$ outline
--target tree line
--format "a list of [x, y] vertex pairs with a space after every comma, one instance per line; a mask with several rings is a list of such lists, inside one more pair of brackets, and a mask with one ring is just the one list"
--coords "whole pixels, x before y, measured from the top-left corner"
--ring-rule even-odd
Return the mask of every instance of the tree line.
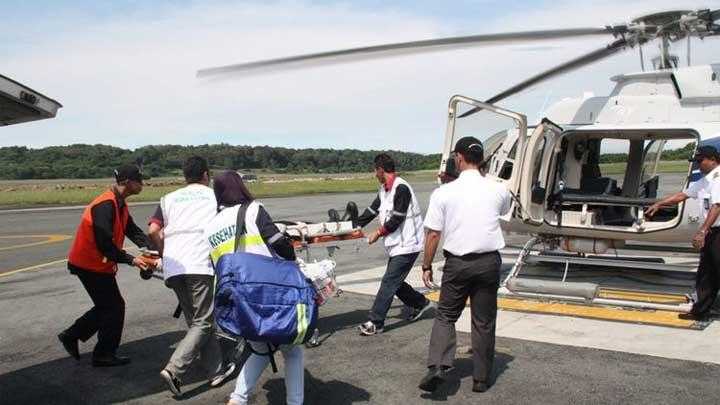
[[[34, 149], [18, 146], [0, 148], [0, 179], [19, 179], [96, 178], [110, 177], [114, 169], [125, 163], [142, 163], [145, 175], [151, 177], [180, 175], [183, 163], [187, 157], [194, 155], [205, 157], [213, 170], [226, 169], [251, 171], [264, 170], [280, 173], [336, 173], [367, 172], [372, 169], [374, 157], [382, 151], [364, 151], [353, 149], [298, 149], [263, 146], [239, 146], [223, 144], [191, 146], [171, 145], [156, 145], [146, 146], [133, 150], [99, 144], [93, 145], [76, 144], [65, 146], [57, 146]], [[401, 171], [437, 169], [441, 154], [428, 155], [396, 151], [389, 151]]]
[[[661, 153], [661, 160], [665, 161], [682, 160], [686, 160], [693, 156], [695, 149], [695, 142], [691, 142], [680, 148], [663, 150]], [[600, 163], [616, 163], [627, 162], [628, 158], [628, 153], [608, 153], [600, 155]]]
[[[146, 175], [151, 177], [180, 175], [183, 161], [189, 156], [198, 155], [207, 158], [212, 169], [225, 169], [253, 171], [264, 170], [281, 173], [338, 173], [367, 172], [371, 170], [373, 159], [380, 151], [364, 151], [353, 149], [298, 149], [263, 146], [239, 146], [223, 144], [191, 146], [171, 145], [151, 145], [132, 150], [106, 145], [75, 144], [66, 146], [57, 146], [34, 149], [18, 146], [0, 148], [0, 179], [19, 179], [96, 178], [110, 177], [114, 169], [122, 164], [133, 162], [142, 163]], [[399, 171], [438, 169], [440, 154], [423, 154], [395, 151], [388, 151], [395, 158]], [[691, 156], [695, 146], [693, 142], [683, 147], [662, 152], [661, 160], [684, 160]], [[602, 154], [599, 163], [627, 162], [627, 154], [622, 153]]]

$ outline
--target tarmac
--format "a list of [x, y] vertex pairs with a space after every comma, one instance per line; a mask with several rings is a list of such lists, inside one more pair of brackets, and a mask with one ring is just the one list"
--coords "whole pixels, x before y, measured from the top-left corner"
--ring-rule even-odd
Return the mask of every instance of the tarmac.
[[[715, 323], [700, 331], [501, 310], [499, 314], [494, 386], [485, 394], [472, 393], [471, 364], [466, 348], [461, 347], [448, 383], [433, 395], [423, 394], [416, 386], [424, 374], [432, 314], [412, 324], [401, 319], [399, 302], [391, 310], [384, 334], [364, 338], [357, 333], [357, 325], [365, 321], [386, 260], [381, 246], [359, 246], [346, 246], [336, 253], [340, 285], [345, 292], [321, 308], [322, 347], [306, 349], [305, 404], [339, 404], [478, 403], [486, 401], [502, 404], [616, 404], [715, 403], [720, 396], [720, 328]], [[77, 279], [66, 271], [64, 258], [72, 236], [80, 214], [80, 209], [0, 213], [0, 362], [0, 404], [38, 404], [171, 403], [205, 404], [224, 403], [235, 382], [209, 390], [200, 370], [195, 370], [183, 384], [184, 396], [174, 399], [158, 375], [184, 331], [184, 325], [170, 316], [176, 304], [174, 296], [159, 280], [142, 281], [135, 270], [122, 265], [118, 277], [127, 305], [121, 353], [132, 357], [133, 363], [125, 367], [106, 369], [91, 368], [89, 356], [95, 339], [81, 345], [82, 360], [69, 359], [55, 336], [92, 305]], [[263, 202], [274, 219], [322, 220], [328, 208], [341, 208], [351, 198], [362, 208], [372, 200], [372, 193], [348, 194], [269, 199]], [[284, 404], [281, 360], [278, 375], [267, 369], [258, 385], [252, 404]], [[458, 323], [460, 346], [468, 345], [468, 318], [466, 313]], [[132, 206], [132, 214], [140, 225], [153, 210], [152, 206]], [[425, 205], [433, 185], [417, 185], [419, 200]], [[419, 288], [419, 271], [413, 271], [409, 280]], [[507, 264], [513, 259], [511, 251], [504, 258]], [[521, 241], [508, 236], [510, 244]]]

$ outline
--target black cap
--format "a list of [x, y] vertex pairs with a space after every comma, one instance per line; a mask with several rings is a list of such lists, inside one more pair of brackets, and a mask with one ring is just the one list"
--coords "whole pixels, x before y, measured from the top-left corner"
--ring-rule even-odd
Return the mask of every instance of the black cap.
[[477, 138], [468, 136], [469, 137], [464, 137], [458, 140], [455, 145], [454, 152], [459, 153], [465, 156], [472, 156], [478, 160], [482, 160], [483, 156], [483, 146], [481, 142]]
[[143, 180], [142, 172], [138, 166], [133, 164], [127, 164], [129, 165], [124, 165], [114, 171], [115, 178], [117, 183], [128, 180], [132, 180], [138, 182], [142, 184]]
[[695, 154], [691, 160], [692, 161], [700, 161], [705, 158], [712, 159], [720, 163], [720, 155], [715, 147], [708, 145], [704, 145], [706, 146], [701, 146], [696, 150]]

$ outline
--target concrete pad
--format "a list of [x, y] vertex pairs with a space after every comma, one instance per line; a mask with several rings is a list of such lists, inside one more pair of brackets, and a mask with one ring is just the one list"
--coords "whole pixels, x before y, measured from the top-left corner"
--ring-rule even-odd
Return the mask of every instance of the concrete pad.
[[[499, 310], [498, 315], [497, 332], [498, 336], [571, 346], [593, 348], [676, 359], [688, 360], [720, 364], [720, 326], [717, 321], [701, 331], [603, 321], [564, 316], [543, 315]], [[344, 291], [373, 295], [377, 292], [385, 267], [381, 266], [337, 277], [338, 283]], [[417, 265], [411, 271], [406, 281], [418, 290], [427, 291], [421, 280], [421, 268]], [[470, 308], [466, 308], [456, 325], [459, 331], [470, 332]], [[441, 267], [436, 265], [435, 278], [437, 284], [441, 278]]]

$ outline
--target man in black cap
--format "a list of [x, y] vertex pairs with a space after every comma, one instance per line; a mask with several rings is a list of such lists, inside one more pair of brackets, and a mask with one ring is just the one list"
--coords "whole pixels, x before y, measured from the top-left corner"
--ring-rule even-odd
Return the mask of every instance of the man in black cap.
[[460, 173], [456, 180], [443, 185], [433, 192], [424, 224], [426, 229], [422, 280], [428, 288], [433, 288], [433, 275], [432, 264], [440, 239], [444, 235], [443, 252], [446, 259], [443, 269], [440, 296], [429, 344], [428, 372], [419, 385], [420, 389], [432, 392], [446, 379], [446, 374], [453, 364], [456, 347], [455, 323], [460, 316], [469, 297], [471, 316], [471, 337], [473, 353], [473, 392], [485, 392], [491, 384], [495, 342], [495, 326], [497, 310], [497, 291], [499, 286], [501, 259], [499, 252], [505, 245], [499, 221], [500, 217], [506, 214], [511, 206], [510, 194], [505, 185], [484, 177], [479, 170], [483, 162], [483, 147], [480, 141], [473, 137], [464, 137], [457, 141], [452, 157], [457, 168]]
[[142, 191], [142, 174], [136, 165], [126, 165], [115, 171], [116, 183], [92, 201], [85, 209], [68, 257], [68, 270], [78, 277], [94, 303], [94, 307], [76, 320], [74, 324], [57, 336], [68, 353], [74, 358], [79, 360], [78, 340], [86, 341], [97, 332], [98, 341], [93, 352], [92, 363], [94, 367], [104, 367], [124, 365], [130, 362], [130, 358], [117, 356], [116, 351], [120, 343], [124, 323], [125, 303], [118, 288], [115, 276], [118, 263], [125, 263], [146, 271], [149, 267], [149, 262], [141, 257], [134, 257], [123, 250], [123, 243], [126, 236], [139, 247], [149, 247], [148, 238], [134, 222], [129, 213], [125, 199]]
[[707, 145], [699, 147], [691, 161], [695, 161], [700, 171], [704, 176], [700, 179], [690, 184], [687, 189], [664, 198], [649, 207], [645, 214], [651, 216], [664, 207], [673, 206], [689, 198], [695, 198], [700, 202], [704, 220], [703, 224], [693, 238], [692, 243], [695, 248], [700, 250], [700, 261], [696, 277], [695, 287], [697, 296], [689, 313], [680, 315], [682, 319], [701, 320], [705, 321], [720, 289], [720, 167], [720, 155], [715, 147]]

